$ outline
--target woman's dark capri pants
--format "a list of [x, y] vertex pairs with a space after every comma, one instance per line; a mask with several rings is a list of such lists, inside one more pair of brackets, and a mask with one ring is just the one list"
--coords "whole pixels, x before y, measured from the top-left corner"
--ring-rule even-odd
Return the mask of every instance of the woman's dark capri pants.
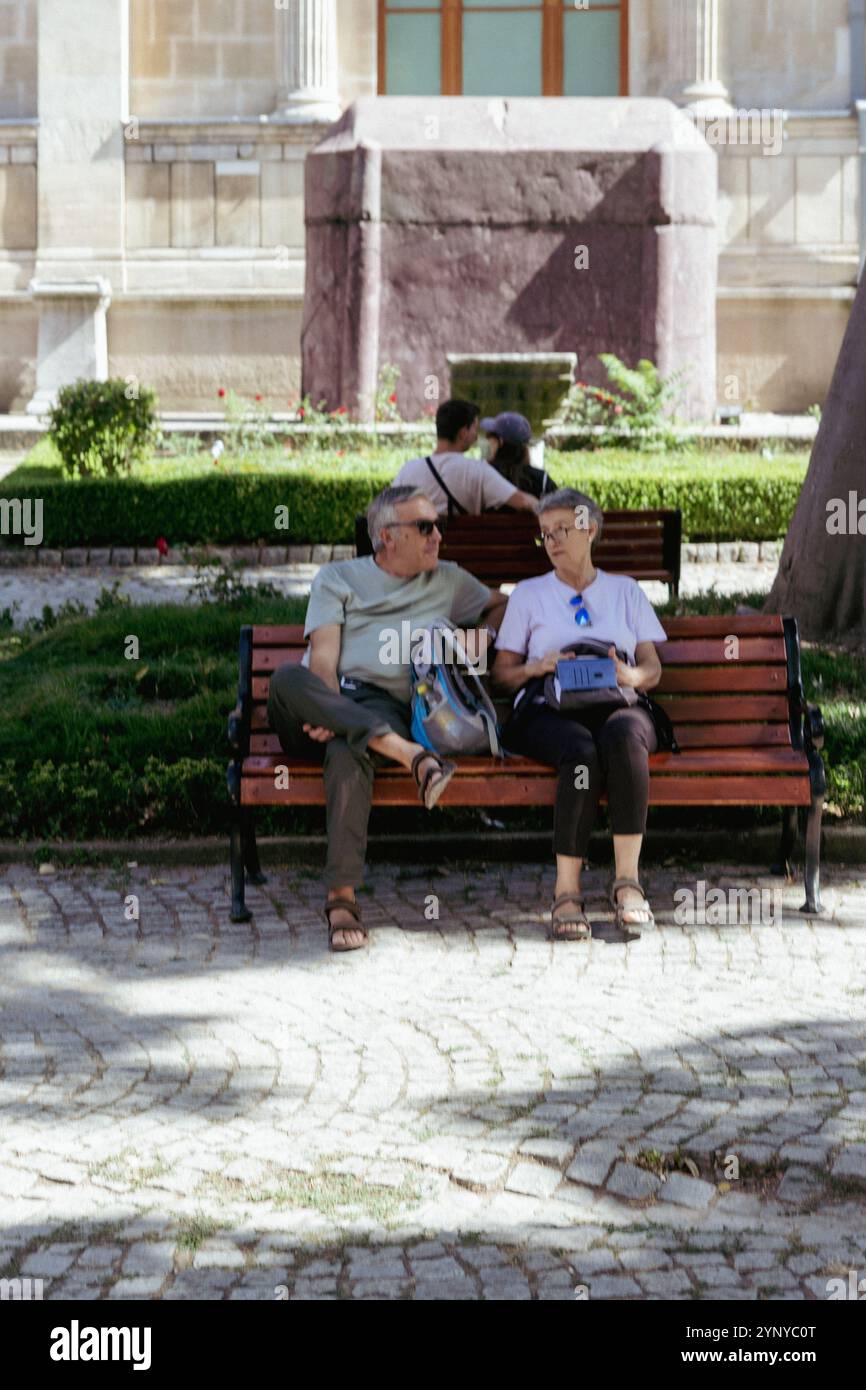
[[[613, 835], [641, 835], [645, 833], [649, 792], [649, 754], [657, 748], [657, 736], [650, 714], [640, 706], [618, 708], [611, 712], [603, 707], [582, 714], [579, 721], [541, 704], [533, 706], [510, 734], [507, 726], [502, 736], [509, 751], [516, 752], [559, 769], [554, 821], [554, 853], [584, 859], [587, 852], [601, 794], [606, 789]], [[581, 768], [586, 768], [586, 775], [579, 775]]]

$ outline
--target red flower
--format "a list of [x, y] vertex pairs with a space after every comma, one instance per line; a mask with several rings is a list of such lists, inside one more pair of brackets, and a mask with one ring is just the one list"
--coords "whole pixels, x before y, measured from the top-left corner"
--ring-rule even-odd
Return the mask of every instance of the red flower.
[[169, 548], [168, 542], [164, 537], [160, 537], [156, 542], [156, 547], [160, 555], [163, 556], [167, 555]]
[[345, 456], [346, 452], [346, 450], [342, 449], [344, 450], [338, 450], [336, 456], [341, 458]]
[[338, 415], [342, 415], [347, 413], [347, 407], [341, 406], [334, 412]]
[[256, 394], [255, 399], [257, 402], [261, 402], [263, 398], [261, 394]]
[[396, 404], [397, 400], [397, 396], [396, 393], [392, 393], [389, 397], [389, 403]]
[[218, 393], [217, 392], [219, 398], [223, 398], [226, 396], [226, 392], [225, 388], [219, 388]]
[[620, 405], [616, 405], [613, 412], [617, 415], [621, 415], [623, 412], [623, 407]]
[[305, 411], [302, 405], [301, 407], [298, 408], [298, 414], [300, 419], [305, 419]]

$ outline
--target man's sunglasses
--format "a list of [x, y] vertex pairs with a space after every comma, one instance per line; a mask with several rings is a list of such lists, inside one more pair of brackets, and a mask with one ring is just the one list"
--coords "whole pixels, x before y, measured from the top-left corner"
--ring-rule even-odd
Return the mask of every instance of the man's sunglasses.
[[435, 520], [423, 519], [419, 520], [389, 523], [391, 527], [402, 526], [412, 526], [416, 527], [422, 537], [428, 537], [432, 535], [434, 528], [439, 530], [440, 534], [444, 534], [445, 526], [445, 522], [439, 519]]

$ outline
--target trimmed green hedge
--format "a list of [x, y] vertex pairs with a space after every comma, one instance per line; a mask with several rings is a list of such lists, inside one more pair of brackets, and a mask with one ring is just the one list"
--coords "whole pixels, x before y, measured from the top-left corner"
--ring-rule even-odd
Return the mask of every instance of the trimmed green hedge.
[[[0, 497], [42, 498], [45, 547], [55, 549], [109, 545], [152, 546], [163, 536], [169, 544], [352, 543], [355, 515], [364, 510], [373, 496], [393, 479], [404, 456], [394, 450], [368, 457], [341, 458], [327, 454], [307, 455], [295, 463], [282, 458], [216, 466], [209, 460], [152, 462], [129, 477], [63, 480], [56, 466], [23, 465], [0, 483]], [[773, 540], [785, 535], [805, 476], [807, 461], [802, 455], [765, 460], [761, 456], [684, 453], [644, 458], [612, 449], [591, 455], [548, 451], [547, 468], [558, 484], [579, 486], [608, 509], [682, 508], [685, 537], [694, 540]], [[276, 529], [277, 509], [288, 507], [288, 529]]]

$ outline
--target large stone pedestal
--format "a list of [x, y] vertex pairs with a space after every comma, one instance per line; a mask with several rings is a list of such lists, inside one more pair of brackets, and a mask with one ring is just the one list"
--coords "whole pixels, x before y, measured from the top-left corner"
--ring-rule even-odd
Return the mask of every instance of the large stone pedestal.
[[404, 416], [419, 417], [448, 392], [447, 353], [577, 352], [583, 380], [606, 381], [597, 353], [612, 351], [631, 364], [650, 357], [665, 374], [686, 369], [682, 413], [693, 420], [712, 416], [715, 406], [716, 156], [684, 114], [664, 100], [411, 98], [377, 98], [357, 101], [308, 157], [306, 171], [307, 270], [303, 344], [303, 389], [313, 397], [370, 418], [381, 363], [400, 367], [399, 406]]
[[37, 381], [35, 394], [26, 407], [28, 414], [43, 415], [55, 405], [58, 389], [79, 379], [106, 380], [108, 375], [106, 312], [110, 302], [110, 285], [104, 278], [96, 277], [93, 281], [75, 282], [59, 282], [31, 281], [30, 290], [39, 312]]

